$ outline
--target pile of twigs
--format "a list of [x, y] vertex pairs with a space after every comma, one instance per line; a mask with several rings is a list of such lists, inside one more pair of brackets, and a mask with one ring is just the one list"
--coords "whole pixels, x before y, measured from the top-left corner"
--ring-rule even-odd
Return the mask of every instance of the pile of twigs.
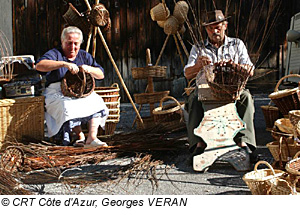
[[4, 171], [5, 170], [0, 169], [0, 195], [27, 195], [31, 194], [31, 193], [23, 188], [22, 187], [20, 183], [8, 172]]

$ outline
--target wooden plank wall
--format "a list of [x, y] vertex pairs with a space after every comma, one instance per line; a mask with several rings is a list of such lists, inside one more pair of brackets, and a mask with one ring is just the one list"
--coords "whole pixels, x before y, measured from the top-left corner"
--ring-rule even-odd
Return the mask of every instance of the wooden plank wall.
[[[152, 63], [155, 63], [166, 37], [166, 35], [160, 27], [150, 19], [150, 9], [160, 2], [159, 0], [101, 0], [100, 3], [103, 3], [109, 11], [112, 22], [112, 26], [109, 31], [103, 32], [108, 46], [116, 63], [131, 94], [144, 92], [146, 85], [146, 81], [142, 80], [132, 80], [131, 67], [141, 67], [145, 66], [146, 49], [150, 47], [151, 51]], [[72, 3], [80, 13], [88, 10], [83, 0], [13, 0], [13, 30], [14, 42], [13, 46], [15, 55], [28, 54], [33, 54], [37, 60], [44, 52], [60, 44], [60, 35], [61, 31], [66, 24], [63, 18], [63, 14], [68, 10], [68, 3]], [[178, 52], [173, 38], [171, 36], [159, 65], [163, 65], [168, 67], [167, 73], [168, 77], [165, 81], [155, 82], [155, 91], [170, 90], [173, 96], [178, 97], [183, 93], [183, 89], [186, 85], [186, 81], [182, 73], [183, 69]], [[279, 45], [284, 43], [284, 38], [286, 31], [289, 27], [290, 17], [300, 8], [297, 0], [290, 1], [283, 1], [281, 17], [276, 24], [276, 28], [268, 41], [264, 50], [266, 52], [272, 51], [272, 55], [265, 65], [271, 67], [277, 67]], [[237, 0], [232, 0], [228, 12], [232, 17], [229, 21], [230, 26], [235, 26], [228, 33], [235, 37], [237, 18], [236, 8], [241, 8], [241, 12], [239, 25], [241, 31], [248, 20], [246, 16], [252, 3], [266, 2], [265, 7], [267, 8], [270, 1], [250, 0], [245, 1]], [[96, 84], [100, 86], [109, 86], [113, 83], [119, 83], [119, 79], [98, 36], [97, 41], [97, 46], [96, 59], [104, 68], [106, 72], [105, 80]], [[204, 11], [214, 9], [214, 4], [219, 8], [225, 8], [227, 1], [221, 0], [200, 0], [190, 0], [193, 9], [197, 16]], [[190, 50], [192, 41], [187, 30], [182, 36], [188, 50]], [[165, 0], [172, 13], [174, 6], [174, 0]], [[128, 101], [125, 92], [121, 90], [122, 101]], [[86, 48], [86, 34], [82, 48]], [[191, 11], [189, 15], [191, 22], [194, 22]], [[249, 36], [246, 42], [250, 42], [253, 37]], [[263, 26], [264, 20], [260, 20], [259, 24]], [[89, 0], [92, 6], [95, 0]], [[187, 59], [184, 55], [184, 60], [186, 63]], [[243, 3], [241, 7], [239, 3]]]

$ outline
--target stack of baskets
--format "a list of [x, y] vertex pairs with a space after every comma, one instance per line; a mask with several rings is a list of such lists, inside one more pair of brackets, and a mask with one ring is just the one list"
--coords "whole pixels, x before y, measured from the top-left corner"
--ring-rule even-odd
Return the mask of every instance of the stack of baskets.
[[[274, 139], [274, 141], [267, 144], [268, 148], [276, 162], [285, 163], [291, 160], [300, 149], [299, 140], [300, 134], [300, 130], [298, 131], [298, 123], [300, 119], [300, 92], [298, 87], [292, 89], [278, 90], [279, 87], [283, 80], [290, 77], [300, 77], [300, 75], [295, 74], [291, 74], [283, 77], [279, 80], [275, 88], [274, 92], [269, 95], [269, 97], [276, 106], [281, 114], [285, 117], [283, 118], [279, 118], [273, 123], [272, 136]], [[269, 119], [270, 123], [275, 119], [277, 115], [273, 107], [273, 120]], [[271, 115], [271, 111], [269, 109], [267, 114]], [[271, 124], [268, 126], [272, 126]], [[267, 125], [267, 119], [266, 122]]]
[[112, 87], [96, 87], [95, 90], [96, 93], [101, 96], [109, 110], [109, 115], [106, 121], [105, 127], [105, 131], [103, 131], [100, 127], [99, 130], [99, 134], [102, 135], [111, 135], [113, 134], [120, 119], [120, 96], [119, 91], [120, 91], [119, 87], [117, 83], [115, 83], [110, 86]]

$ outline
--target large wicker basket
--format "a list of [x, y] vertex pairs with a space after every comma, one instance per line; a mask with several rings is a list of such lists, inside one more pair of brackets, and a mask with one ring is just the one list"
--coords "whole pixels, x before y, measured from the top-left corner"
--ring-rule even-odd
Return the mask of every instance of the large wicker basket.
[[166, 78], [166, 71], [167, 67], [165, 66], [147, 66], [145, 67], [135, 67], [131, 69], [132, 73], [132, 77], [135, 79], [147, 79], [148, 77], [159, 78]]
[[103, 98], [104, 102], [117, 102], [119, 99], [120, 95], [119, 93], [120, 89], [118, 84], [116, 82], [109, 87], [95, 87], [95, 92], [100, 96]]
[[[285, 172], [281, 170], [274, 170], [273, 168], [268, 162], [264, 161], [260, 161], [255, 164], [254, 171], [247, 173], [243, 176], [244, 183], [245, 182], [246, 183], [250, 190], [253, 196], [254, 195], [267, 195], [270, 189], [272, 184], [275, 182], [275, 179], [281, 177]], [[257, 166], [261, 164], [265, 164], [270, 169], [261, 169], [257, 170]]]
[[298, 110], [300, 109], [300, 105], [299, 96], [300, 96], [299, 87], [291, 89], [287, 89], [279, 91], [278, 89], [283, 80], [290, 77], [299, 77], [300, 79], [300, 75], [295, 74], [291, 74], [283, 77], [280, 79], [275, 87], [274, 92], [269, 95], [269, 97], [275, 104], [279, 109], [281, 113], [285, 116], [286, 115], [288, 115], [289, 111], [294, 110]]

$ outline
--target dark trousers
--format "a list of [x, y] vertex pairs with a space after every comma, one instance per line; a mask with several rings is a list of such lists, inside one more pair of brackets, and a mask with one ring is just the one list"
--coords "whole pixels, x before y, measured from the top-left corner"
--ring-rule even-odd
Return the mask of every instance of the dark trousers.
[[[254, 114], [255, 110], [254, 105], [254, 101], [248, 89], [244, 89], [240, 96], [240, 100], [237, 100], [236, 105], [237, 111], [240, 117], [246, 124], [246, 129], [241, 131], [235, 136], [234, 141], [237, 143], [245, 142], [249, 146], [251, 150], [255, 150], [256, 146], [255, 134], [254, 125]], [[204, 116], [204, 110], [201, 101], [198, 101], [198, 92], [197, 86], [193, 93], [190, 94], [190, 96], [186, 98], [185, 104], [185, 108], [189, 114], [187, 126], [189, 146], [191, 152], [193, 152], [198, 142], [203, 142], [202, 138], [194, 134], [194, 129], [198, 127]]]

